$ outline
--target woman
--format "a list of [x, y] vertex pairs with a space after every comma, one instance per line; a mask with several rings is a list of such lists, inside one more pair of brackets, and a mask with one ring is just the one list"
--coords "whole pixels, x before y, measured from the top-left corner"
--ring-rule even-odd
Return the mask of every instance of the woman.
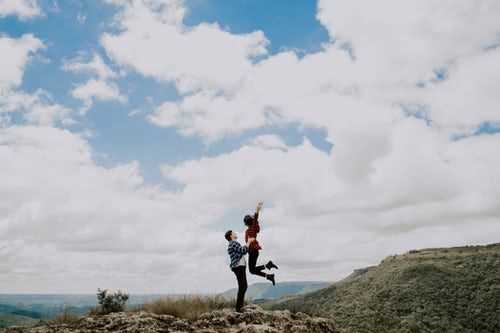
[[265, 265], [256, 266], [259, 252], [262, 248], [257, 240], [257, 236], [260, 231], [260, 227], [258, 219], [259, 213], [262, 208], [263, 203], [259, 202], [257, 206], [256, 211], [253, 216], [247, 214], [244, 218], [244, 223], [247, 227], [245, 234], [245, 241], [248, 242], [248, 240], [255, 239], [250, 242], [248, 247], [249, 263], [249, 269], [250, 273], [256, 275], [264, 277], [275, 285], [275, 278], [274, 274], [267, 274], [262, 271], [265, 269], [278, 268], [271, 260]]

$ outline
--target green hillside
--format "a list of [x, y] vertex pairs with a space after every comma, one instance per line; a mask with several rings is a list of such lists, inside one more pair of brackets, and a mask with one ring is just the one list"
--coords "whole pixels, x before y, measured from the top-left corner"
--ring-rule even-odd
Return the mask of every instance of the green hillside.
[[425, 332], [448, 333], [500, 333], [500, 243], [486, 246], [478, 246], [412, 251], [404, 255], [392, 256], [383, 260], [380, 265], [357, 271], [345, 279], [325, 289], [304, 295], [276, 301], [268, 306], [274, 309], [287, 309], [331, 316], [335, 319], [337, 328], [344, 332], [361, 333], [396, 333]]
[[[269, 300], [276, 299], [285, 296], [302, 294], [328, 287], [332, 282], [303, 281], [294, 281], [292, 282], [278, 282], [275, 287], [269, 283], [256, 283], [249, 286], [246, 295], [246, 299], [261, 300], [265, 299]], [[238, 290], [235, 288], [224, 292], [220, 295], [226, 298], [235, 298]]]

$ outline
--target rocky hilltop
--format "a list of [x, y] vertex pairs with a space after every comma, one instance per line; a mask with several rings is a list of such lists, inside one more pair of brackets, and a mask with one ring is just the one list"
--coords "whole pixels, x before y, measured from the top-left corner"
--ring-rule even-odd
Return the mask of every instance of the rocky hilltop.
[[205, 313], [195, 320], [182, 319], [168, 315], [159, 315], [142, 311], [138, 312], [121, 312], [98, 316], [86, 316], [71, 324], [52, 324], [48, 323], [30, 328], [20, 328], [11, 327], [0, 332], [5, 333], [68, 333], [145, 332], [152, 333], [156, 332], [189, 333], [323, 333], [333, 333], [337, 332], [331, 319], [314, 317], [301, 313], [292, 314], [289, 310], [281, 311], [265, 311], [255, 305], [250, 305], [245, 308], [245, 313], [240, 313], [227, 309]]

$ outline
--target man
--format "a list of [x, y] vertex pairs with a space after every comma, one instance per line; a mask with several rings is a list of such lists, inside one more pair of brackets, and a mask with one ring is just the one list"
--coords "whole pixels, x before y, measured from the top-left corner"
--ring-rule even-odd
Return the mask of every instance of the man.
[[263, 205], [263, 202], [259, 202], [257, 206], [256, 210], [253, 216], [247, 215], [244, 218], [244, 223], [247, 227], [245, 234], [245, 239], [248, 244], [249, 264], [249, 270], [251, 274], [257, 275], [263, 277], [272, 282], [273, 285], [275, 285], [275, 278], [274, 274], [267, 274], [263, 272], [264, 269], [279, 268], [271, 260], [265, 265], [257, 266], [257, 260], [259, 255], [259, 251], [262, 249], [260, 245], [256, 239], [257, 235], [260, 231], [260, 227], [258, 219], [260, 211]]
[[236, 307], [236, 312], [242, 312], [242, 308], [244, 303], [244, 297], [248, 286], [246, 276], [246, 263], [245, 256], [248, 251], [248, 245], [255, 239], [251, 238], [247, 240], [247, 245], [243, 246], [237, 241], [237, 234], [231, 230], [228, 230], [225, 234], [225, 238], [228, 242], [228, 253], [230, 257], [230, 267], [236, 276], [238, 283], [238, 289]]

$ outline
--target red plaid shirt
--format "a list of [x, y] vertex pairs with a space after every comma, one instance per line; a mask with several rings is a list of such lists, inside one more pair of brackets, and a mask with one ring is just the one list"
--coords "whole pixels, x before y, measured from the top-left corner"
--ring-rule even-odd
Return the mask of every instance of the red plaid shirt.
[[254, 213], [254, 218], [252, 223], [247, 229], [245, 232], [245, 242], [248, 242], [249, 237], [250, 238], [255, 238], [255, 239], [249, 246], [249, 250], [257, 251], [261, 249], [261, 247], [256, 238], [257, 238], [257, 234], [260, 232], [260, 228], [258, 220], [258, 213]]

